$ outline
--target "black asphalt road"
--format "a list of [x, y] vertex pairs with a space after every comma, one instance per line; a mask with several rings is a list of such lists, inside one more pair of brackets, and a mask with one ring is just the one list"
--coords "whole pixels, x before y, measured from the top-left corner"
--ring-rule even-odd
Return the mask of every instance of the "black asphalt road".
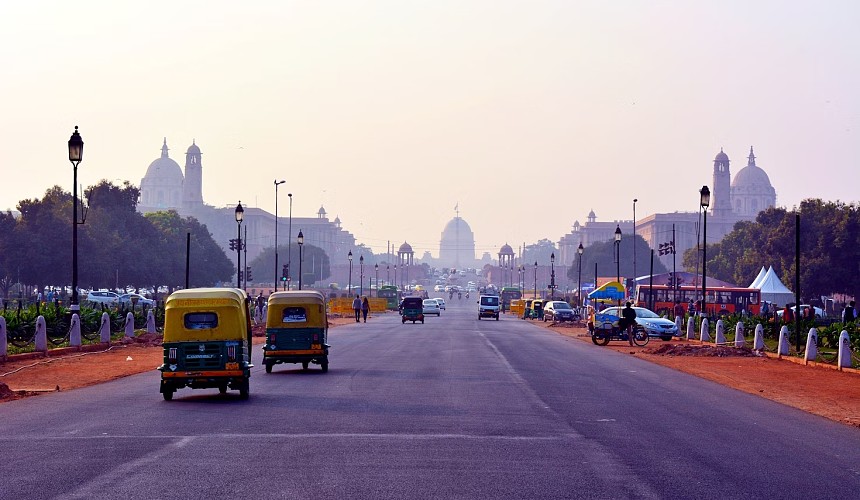
[[466, 498], [860, 498], [860, 431], [812, 415], [576, 340], [512, 317], [478, 321], [475, 299], [453, 299], [440, 317], [429, 317], [424, 324], [401, 324], [396, 313], [373, 318], [367, 323], [339, 327], [330, 331], [330, 372], [302, 371], [298, 365], [277, 365], [272, 374], [264, 374], [257, 348], [249, 401], [241, 401], [235, 391], [221, 397], [216, 390], [180, 390], [170, 403], [158, 393], [159, 374], [155, 371], [84, 389], [0, 404], [0, 499], [61, 498], [183, 499], [210, 498]]

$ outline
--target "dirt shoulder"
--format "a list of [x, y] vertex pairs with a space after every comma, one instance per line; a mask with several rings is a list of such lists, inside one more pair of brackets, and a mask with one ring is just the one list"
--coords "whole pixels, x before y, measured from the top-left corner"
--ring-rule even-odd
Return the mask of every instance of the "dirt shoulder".
[[[653, 340], [644, 348], [630, 346], [625, 343], [613, 342], [606, 346], [593, 346], [585, 327], [568, 324], [539, 323], [552, 331], [587, 343], [596, 349], [610, 349], [719, 383], [745, 392], [767, 398], [845, 424], [860, 427], [860, 374], [857, 370], [839, 371], [824, 366], [806, 366], [787, 360], [753, 355], [748, 351], [742, 356], [733, 348], [717, 349], [694, 342]], [[57, 357], [12, 360], [0, 364], [0, 402], [58, 390], [66, 391], [152, 370], [162, 363], [163, 356], [159, 337], [150, 338], [144, 337], [100, 351], [68, 353]], [[334, 327], [353, 322], [353, 318], [331, 318], [329, 326]], [[254, 344], [263, 342], [263, 328], [256, 327]]]

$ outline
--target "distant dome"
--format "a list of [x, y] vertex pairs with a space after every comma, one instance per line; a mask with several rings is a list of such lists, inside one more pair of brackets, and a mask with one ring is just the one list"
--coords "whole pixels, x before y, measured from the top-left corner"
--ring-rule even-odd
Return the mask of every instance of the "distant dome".
[[596, 215], [592, 208], [587, 217], [590, 219], [595, 219], [596, 217]]
[[196, 141], [194, 139], [192, 145], [187, 148], [186, 154], [194, 154], [198, 155], [201, 154], [200, 148], [196, 145]]
[[773, 188], [768, 175], [764, 170], [756, 165], [755, 158], [752, 147], [748, 159], [748, 165], [741, 169], [735, 176], [731, 184], [732, 188], [745, 188], [749, 190], [772, 190]]
[[406, 242], [404, 242], [399, 248], [398, 252], [401, 253], [413, 253], [413, 250], [411, 246]]
[[172, 159], [168, 157], [168, 149], [165, 138], [162, 148], [162, 153], [161, 157], [155, 160], [150, 164], [144, 177], [144, 179], [155, 181], [159, 184], [164, 185], [176, 185], [181, 187], [184, 177], [180, 166]]
[[500, 255], [515, 255], [511, 246], [507, 244], [506, 244], [501, 247], [501, 248], [499, 252]]
[[318, 215], [324, 215], [327, 213], [322, 205], [318, 211]]
[[475, 253], [475, 244], [474, 235], [468, 223], [462, 217], [455, 217], [447, 223], [441, 235], [439, 256], [440, 264], [444, 266], [465, 267], [474, 267], [476, 264]]
[[715, 156], [715, 161], [729, 161], [729, 158], [726, 153], [725, 154], [721, 147], [721, 151]]

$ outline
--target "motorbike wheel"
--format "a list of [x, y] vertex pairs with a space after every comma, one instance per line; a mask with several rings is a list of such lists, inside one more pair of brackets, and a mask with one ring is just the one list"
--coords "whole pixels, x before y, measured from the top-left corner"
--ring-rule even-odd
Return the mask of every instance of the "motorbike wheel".
[[643, 347], [648, 344], [650, 338], [647, 333], [644, 329], [636, 329], [633, 333], [633, 343], [638, 346]]

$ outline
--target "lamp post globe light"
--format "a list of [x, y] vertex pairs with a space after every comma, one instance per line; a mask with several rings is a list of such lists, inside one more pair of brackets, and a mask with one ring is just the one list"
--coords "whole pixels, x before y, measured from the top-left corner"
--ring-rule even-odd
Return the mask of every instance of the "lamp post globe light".
[[351, 251], [349, 251], [348, 256], [349, 266], [348, 287], [348, 292], [351, 298], [352, 294], [351, 283], [352, 265], [353, 255]]
[[581, 242], [577, 248], [578, 260], [578, 297], [579, 307], [583, 306], [584, 302], [582, 298], [582, 286], [581, 282], [582, 268], [582, 257], [584, 252], [584, 248]]
[[379, 292], [379, 285], [378, 276], [379, 266], [377, 262], [374, 266], [375, 270], [376, 295], [378, 299], [379, 296], [378, 294]]
[[391, 285], [390, 268], [390, 264], [387, 264], [386, 267], [386, 276], [387, 284]]
[[551, 296], [550, 300], [554, 300], [554, 290], [556, 286], [555, 282], [554, 263], [555, 258], [554, 251], [551, 255], [551, 282], [550, 286], [551, 292]]
[[237, 288], [241, 288], [241, 250], [243, 246], [241, 235], [241, 226], [244, 215], [244, 211], [240, 200], [235, 210], [235, 219], [237, 223]]
[[533, 298], [537, 299], [538, 298], [537, 293], [537, 277], [538, 265], [537, 261], [535, 261], [534, 266], [534, 291]]
[[291, 242], [292, 238], [291, 227], [292, 197], [292, 193], [288, 193], [289, 202], [289, 206], [288, 239], [288, 252], [287, 275], [287, 280], [286, 286], [288, 291], [290, 289], [291, 281]]
[[[397, 284], [397, 264], [395, 264], [394, 267], [394, 283]], [[399, 283], [399, 288], [402, 292], [402, 283]]]
[[363, 296], [363, 280], [364, 274], [363, 276], [364, 268], [364, 258], [362, 254], [359, 259], [360, 265], [360, 294], [358, 294]]
[[83, 147], [84, 143], [78, 131], [78, 125], [75, 129], [68, 142], [69, 161], [73, 164], [73, 211], [72, 252], [72, 293], [70, 303], [70, 309], [73, 313], [79, 311], [79, 303], [77, 283], [78, 277], [77, 227], [78, 223], [77, 206], [78, 208], [77, 193], [77, 169], [79, 164], [82, 160]]
[[710, 199], [710, 189], [705, 184], [700, 191], [700, 205], [702, 208], [704, 213], [703, 224], [703, 242], [702, 247], [703, 251], [702, 272], [702, 302], [701, 313], [707, 316], [706, 309], [706, 262], [707, 228], [707, 208], [709, 207]]
[[[616, 278], [618, 283], [621, 284], [620, 275], [620, 244], [622, 237], [622, 233], [618, 224], [614, 233], [615, 237], [614, 244], [615, 242], [616, 264]], [[620, 298], [618, 301], [618, 306], [622, 305]]]
[[278, 276], [278, 262], [279, 260], [278, 247], [278, 189], [279, 185], [285, 183], [284, 179], [280, 181], [274, 179], [275, 195], [275, 253], [274, 274], [274, 278], [273, 282], [275, 291], [277, 290]]
[[302, 290], [303, 270], [302, 271], [303, 261], [303, 256], [302, 252], [303, 246], [303, 239], [304, 239], [302, 231], [300, 230], [297, 236], [297, 243], [299, 247], [299, 290]]

